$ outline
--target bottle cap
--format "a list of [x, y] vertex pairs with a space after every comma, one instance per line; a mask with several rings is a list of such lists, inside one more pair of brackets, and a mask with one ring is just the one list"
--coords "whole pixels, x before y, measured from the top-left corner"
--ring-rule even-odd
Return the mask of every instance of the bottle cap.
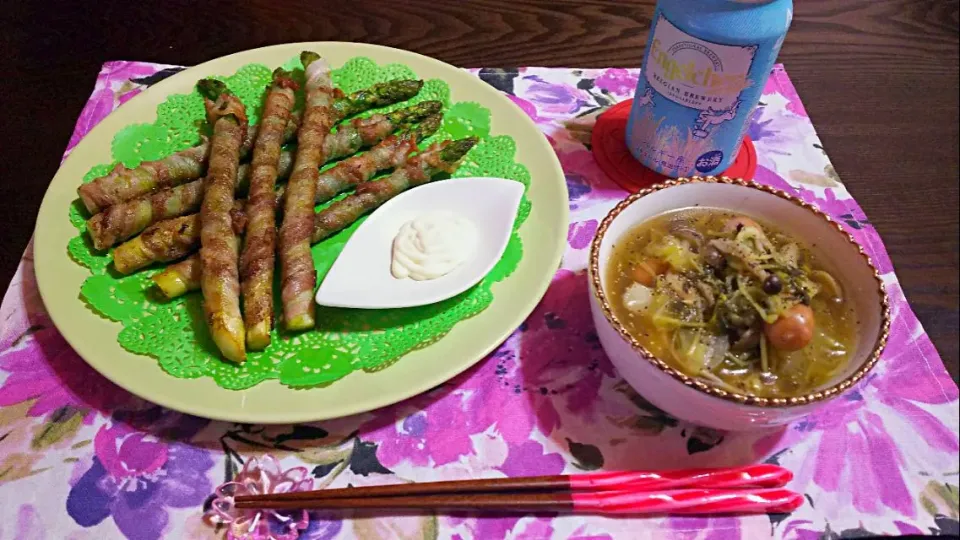
[[[648, 187], [654, 184], [671, 179], [644, 166], [633, 157], [626, 145], [626, 128], [633, 100], [629, 99], [615, 105], [599, 116], [593, 129], [591, 141], [592, 150], [599, 167], [613, 180], [623, 188], [632, 193]], [[757, 166], [757, 156], [753, 141], [746, 135], [737, 157], [727, 170], [715, 174], [715, 176], [727, 176], [735, 178], [753, 179]]]

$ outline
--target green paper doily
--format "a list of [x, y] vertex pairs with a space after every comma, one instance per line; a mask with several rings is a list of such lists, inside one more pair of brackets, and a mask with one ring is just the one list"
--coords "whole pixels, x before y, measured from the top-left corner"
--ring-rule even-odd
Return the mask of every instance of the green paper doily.
[[[430, 345], [445, 336], [456, 323], [479, 313], [492, 303], [491, 285], [512, 274], [523, 254], [517, 230], [529, 214], [531, 205], [525, 194], [520, 207], [513, 234], [502, 259], [478, 285], [454, 298], [429, 306], [395, 310], [357, 310], [317, 307], [317, 330], [296, 334], [274, 331], [273, 343], [265, 351], [249, 353], [247, 362], [239, 366], [222, 360], [205, 327], [199, 293], [194, 293], [170, 302], [162, 300], [153, 292], [149, 278], [158, 269], [149, 269], [124, 278], [111, 271], [109, 255], [94, 252], [84, 231], [86, 214], [77, 203], [70, 208], [70, 219], [80, 233], [69, 241], [67, 248], [72, 259], [92, 271], [81, 287], [81, 297], [94, 312], [124, 325], [117, 340], [127, 351], [156, 358], [167, 373], [178, 378], [212, 377], [223, 389], [245, 389], [272, 378], [292, 387], [306, 387], [329, 384], [356, 370], [375, 371], [385, 369], [409, 352]], [[515, 160], [516, 142], [509, 136], [490, 136], [490, 111], [474, 102], [450, 102], [448, 84], [432, 78], [415, 98], [377, 111], [390, 110], [433, 98], [445, 103], [443, 128], [422, 144], [474, 135], [481, 139], [452, 177], [491, 176], [513, 179], [529, 186], [530, 172]], [[195, 93], [169, 96], [157, 109], [157, 120], [152, 124], [134, 124], [118, 132], [112, 143], [112, 157], [129, 168], [197, 144], [204, 115], [201, 96]], [[414, 71], [401, 64], [378, 65], [367, 57], [355, 57], [333, 72], [334, 85], [349, 93], [379, 82], [400, 78], [416, 78]], [[246, 104], [252, 124], [258, 120], [263, 95], [273, 68], [250, 63], [222, 81]], [[320, 282], [361, 221], [312, 248]], [[85, 183], [111, 170], [114, 163], [95, 166], [84, 177]], [[289, 69], [301, 68], [296, 57], [283, 66]]]

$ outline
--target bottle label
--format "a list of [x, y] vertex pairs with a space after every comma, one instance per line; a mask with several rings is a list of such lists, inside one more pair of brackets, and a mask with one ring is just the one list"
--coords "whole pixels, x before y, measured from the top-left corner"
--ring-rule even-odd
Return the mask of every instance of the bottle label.
[[699, 122], [702, 129], [736, 117], [741, 91], [752, 86], [748, 76], [758, 46], [735, 46], [712, 43], [692, 36], [680, 30], [661, 14], [657, 20], [645, 72], [646, 81], [656, 91], [675, 103], [704, 112]]

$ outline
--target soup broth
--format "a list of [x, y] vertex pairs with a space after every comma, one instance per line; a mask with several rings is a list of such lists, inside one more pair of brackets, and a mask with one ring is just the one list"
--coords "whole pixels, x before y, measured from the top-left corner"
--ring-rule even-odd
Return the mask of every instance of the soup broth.
[[613, 248], [605, 286], [614, 314], [628, 332], [653, 354], [680, 371], [726, 390], [763, 397], [792, 397], [806, 394], [829, 381], [847, 365], [856, 345], [856, 316], [839, 283], [820, 263], [814, 254], [797, 240], [768, 225], [728, 211], [697, 208], [668, 213], [644, 222], [624, 235]]

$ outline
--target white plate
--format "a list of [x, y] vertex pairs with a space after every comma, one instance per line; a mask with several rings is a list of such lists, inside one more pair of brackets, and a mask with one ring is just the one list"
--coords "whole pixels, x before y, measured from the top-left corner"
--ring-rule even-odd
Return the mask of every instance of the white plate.
[[[524, 191], [523, 183], [507, 179], [474, 177], [444, 180], [415, 188], [387, 202], [369, 217], [351, 237], [318, 289], [315, 297], [318, 304], [333, 307], [373, 309], [401, 308], [432, 304], [460, 294], [479, 282], [500, 259], [509, 241], [517, 211]], [[477, 231], [476, 248], [469, 259], [449, 273], [436, 279], [421, 281], [395, 278], [391, 273], [392, 243], [402, 225], [424, 214], [436, 210], [448, 211], [471, 222]]]

